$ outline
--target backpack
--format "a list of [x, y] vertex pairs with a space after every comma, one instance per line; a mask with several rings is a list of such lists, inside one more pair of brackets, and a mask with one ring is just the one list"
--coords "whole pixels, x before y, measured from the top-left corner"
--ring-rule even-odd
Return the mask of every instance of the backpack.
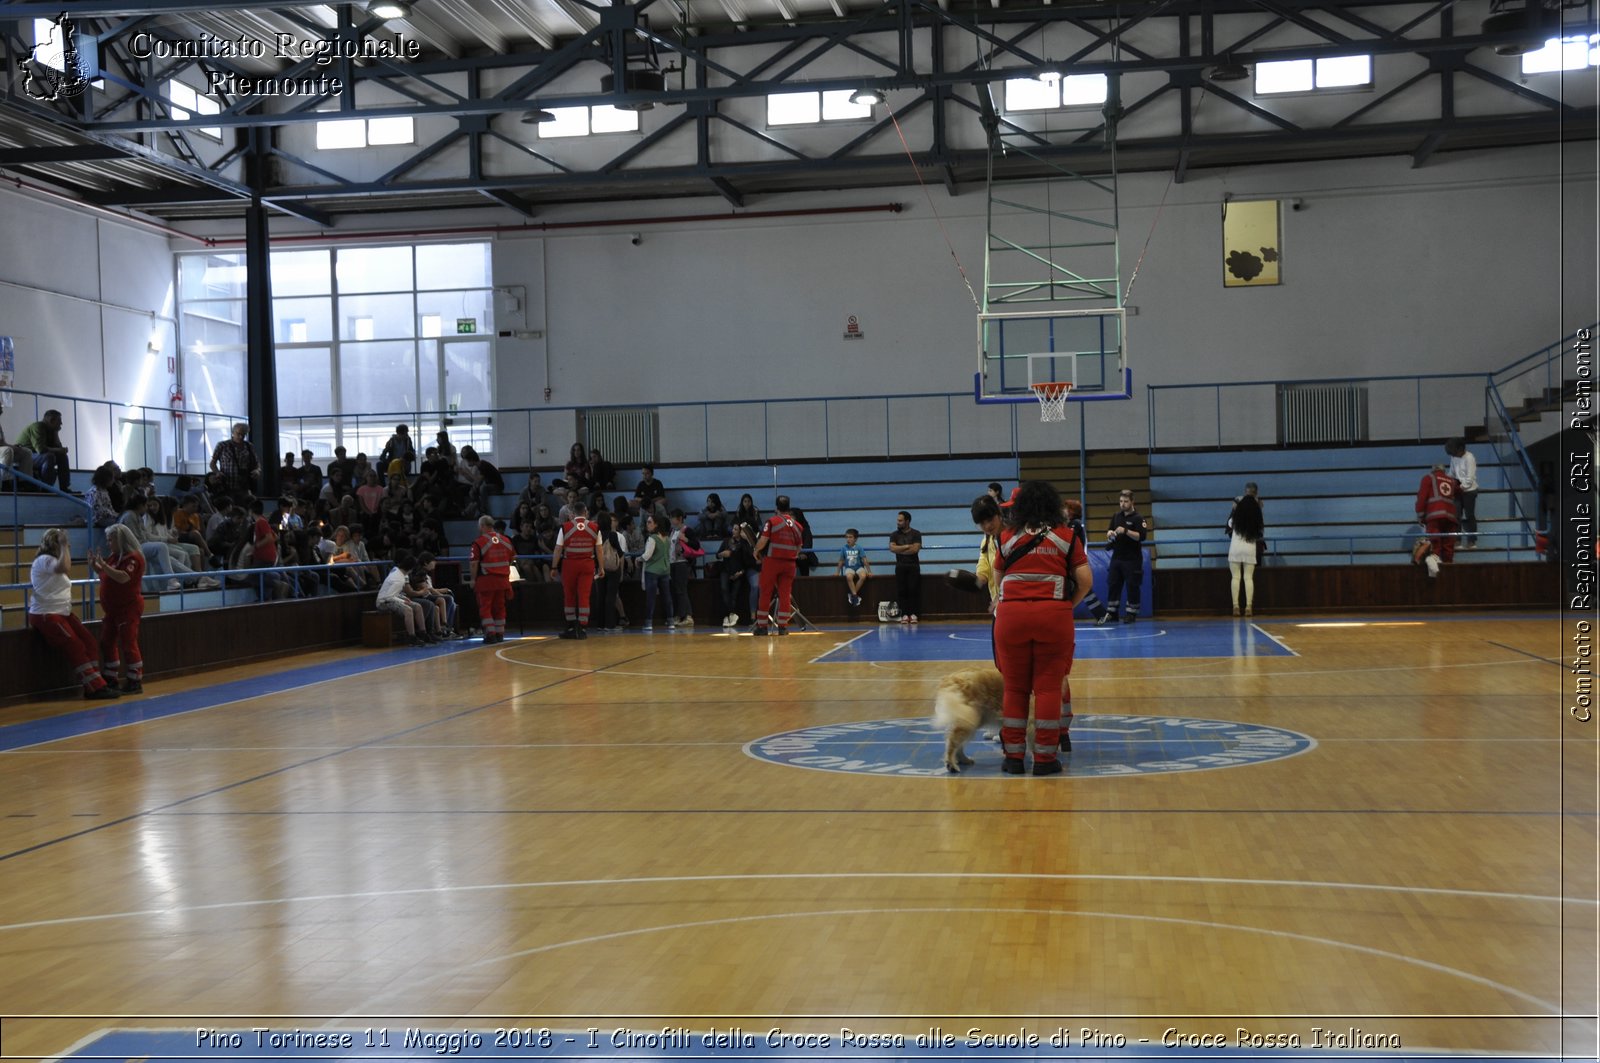
[[621, 566], [621, 554], [615, 543], [615, 533], [602, 537], [602, 567], [605, 572], [617, 572]]

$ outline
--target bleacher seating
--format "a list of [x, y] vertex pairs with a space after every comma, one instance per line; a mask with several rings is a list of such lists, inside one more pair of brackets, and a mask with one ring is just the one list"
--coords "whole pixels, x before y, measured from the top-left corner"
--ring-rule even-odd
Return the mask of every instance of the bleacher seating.
[[[1257, 482], [1266, 519], [1270, 553], [1268, 564], [1336, 565], [1353, 563], [1410, 563], [1410, 547], [1421, 532], [1414, 518], [1414, 502], [1420, 479], [1435, 461], [1446, 460], [1441, 442], [1285, 450], [1159, 452], [1151, 455], [1151, 512], [1160, 567], [1225, 567], [1229, 541], [1223, 530], [1233, 500], [1247, 481]], [[1508, 481], [1491, 448], [1481, 444], [1472, 449], [1479, 462], [1478, 550], [1457, 552], [1458, 561], [1493, 562], [1532, 560], [1532, 541], [1522, 520], [1515, 516]]]

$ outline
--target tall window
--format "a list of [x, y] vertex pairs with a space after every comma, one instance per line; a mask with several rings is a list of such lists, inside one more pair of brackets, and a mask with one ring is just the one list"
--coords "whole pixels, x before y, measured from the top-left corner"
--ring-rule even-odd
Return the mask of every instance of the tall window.
[[592, 134], [637, 132], [641, 129], [638, 111], [620, 109], [611, 105], [593, 105], [594, 106], [558, 107], [548, 109], [553, 119], [537, 124], [538, 137], [545, 139], [588, 136]]
[[[493, 406], [493, 298], [490, 244], [478, 242], [278, 251], [271, 255], [275, 360], [283, 450], [308, 448], [324, 456], [337, 444], [375, 456], [398, 421], [427, 423]], [[244, 255], [198, 253], [179, 255], [179, 315], [186, 387], [204, 410], [235, 411], [245, 408], [243, 376], [245, 341]], [[476, 426], [451, 427], [453, 440], [489, 454], [494, 449], [487, 417]]]

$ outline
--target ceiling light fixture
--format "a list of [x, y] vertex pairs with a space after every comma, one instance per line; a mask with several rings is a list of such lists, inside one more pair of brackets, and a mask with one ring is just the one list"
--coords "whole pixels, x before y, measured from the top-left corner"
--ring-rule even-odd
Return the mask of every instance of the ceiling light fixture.
[[374, 16], [390, 20], [408, 18], [411, 13], [411, 5], [405, 0], [375, 0], [368, 8], [369, 13]]
[[556, 116], [548, 110], [541, 108], [536, 108], [527, 111], [522, 114], [519, 120], [521, 124], [539, 124], [556, 121]]
[[870, 106], [880, 105], [886, 102], [886, 96], [883, 90], [872, 87], [863, 87], [853, 92], [849, 98], [849, 103], [859, 105], [864, 104]]
[[1207, 71], [1205, 77], [1212, 82], [1234, 82], [1246, 80], [1250, 75], [1248, 67], [1225, 57], [1222, 61]]
[[1542, 0], [1529, 0], [1522, 7], [1512, 7], [1503, 2], [1491, 3], [1492, 13], [1484, 19], [1481, 28], [1484, 35], [1518, 34], [1521, 39], [1495, 45], [1493, 49], [1496, 54], [1504, 56], [1517, 56], [1539, 50], [1544, 44], [1547, 37], [1560, 26], [1560, 12], [1544, 6]]

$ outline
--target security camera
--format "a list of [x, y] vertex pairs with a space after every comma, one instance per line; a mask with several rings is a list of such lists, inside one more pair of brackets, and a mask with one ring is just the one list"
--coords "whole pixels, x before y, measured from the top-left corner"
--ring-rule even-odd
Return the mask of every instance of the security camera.
[[1303, 200], [1299, 199], [1295, 199], [1291, 201], [1291, 210], [1297, 212], [1305, 209], [1305, 204]]
[[639, 246], [642, 242], [642, 235], [639, 233], [631, 233], [629, 237], [630, 244], [634, 246]]

